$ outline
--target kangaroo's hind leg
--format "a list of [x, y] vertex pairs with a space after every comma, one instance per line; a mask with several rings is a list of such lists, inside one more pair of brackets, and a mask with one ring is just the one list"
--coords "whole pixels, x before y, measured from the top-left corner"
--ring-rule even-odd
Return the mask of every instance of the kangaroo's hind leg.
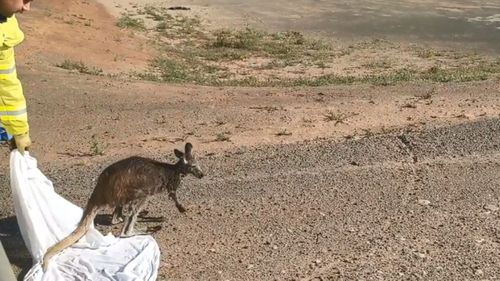
[[147, 200], [146, 199], [148, 198], [143, 198], [132, 201], [126, 207], [127, 214], [124, 213], [125, 219], [121, 234], [122, 237], [129, 237], [138, 234], [143, 234], [141, 233], [135, 233], [134, 228], [138, 216], [140, 212], [145, 205]]
[[123, 207], [121, 206], [117, 206], [114, 210], [111, 223], [113, 225], [117, 224], [121, 222], [123, 222]]

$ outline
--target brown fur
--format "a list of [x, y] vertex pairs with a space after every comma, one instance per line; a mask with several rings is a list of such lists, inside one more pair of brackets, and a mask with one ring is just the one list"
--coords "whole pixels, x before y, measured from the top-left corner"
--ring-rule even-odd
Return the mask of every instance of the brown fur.
[[125, 219], [121, 234], [123, 236], [133, 236], [133, 229], [137, 216], [149, 197], [166, 189], [179, 211], [184, 212], [185, 208], [177, 201], [176, 191], [181, 182], [181, 175], [192, 174], [200, 179], [204, 174], [198, 166], [194, 157], [191, 153], [192, 145], [187, 142], [184, 154], [178, 150], [174, 151], [179, 160], [176, 164], [169, 164], [146, 158], [138, 157], [132, 157], [116, 162], [105, 169], [98, 178], [97, 183], [84, 211], [82, 218], [75, 230], [68, 236], [48, 249], [43, 259], [43, 268], [46, 272], [50, 258], [72, 245], [85, 235], [91, 226], [99, 210], [107, 207], [116, 208], [114, 213], [123, 212]]

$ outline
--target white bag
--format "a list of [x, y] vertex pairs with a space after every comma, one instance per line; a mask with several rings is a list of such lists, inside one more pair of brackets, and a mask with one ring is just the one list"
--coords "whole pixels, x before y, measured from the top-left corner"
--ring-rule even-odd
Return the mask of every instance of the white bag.
[[51, 259], [47, 272], [43, 272], [41, 265], [44, 253], [51, 246], [64, 238], [74, 230], [79, 222], [83, 212], [81, 208], [71, 203], [56, 193], [50, 180], [45, 177], [37, 167], [37, 161], [26, 152], [24, 156], [15, 149], [10, 156], [10, 167], [11, 185], [16, 215], [20, 230], [25, 243], [33, 259], [34, 265], [23, 279], [27, 281], [65, 281], [78, 280], [101, 281], [108, 280], [133, 281], [152, 281], [156, 279], [159, 266], [160, 250], [155, 240], [150, 236], [136, 236], [128, 238], [117, 238], [110, 234], [104, 236], [93, 228], [77, 243]]

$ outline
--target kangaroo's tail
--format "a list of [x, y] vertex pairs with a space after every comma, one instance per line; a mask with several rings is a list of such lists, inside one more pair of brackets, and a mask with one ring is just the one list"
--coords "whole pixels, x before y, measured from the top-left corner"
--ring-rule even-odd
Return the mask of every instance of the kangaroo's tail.
[[98, 208], [97, 206], [87, 206], [79, 223], [76, 229], [69, 235], [65, 238], [49, 248], [45, 254], [43, 258], [42, 268], [43, 268], [44, 273], [47, 269], [49, 260], [60, 252], [69, 247], [75, 243], [81, 238], [85, 235], [92, 225], [93, 221], [97, 214]]

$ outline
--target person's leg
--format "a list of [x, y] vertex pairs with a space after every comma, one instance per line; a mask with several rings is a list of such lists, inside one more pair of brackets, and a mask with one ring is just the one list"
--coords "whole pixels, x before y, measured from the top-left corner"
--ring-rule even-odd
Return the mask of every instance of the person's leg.
[[0, 240], [0, 280], [5, 281], [16, 281], [16, 279], [12, 270], [11, 264], [10, 263], [4, 250], [3, 246]]

